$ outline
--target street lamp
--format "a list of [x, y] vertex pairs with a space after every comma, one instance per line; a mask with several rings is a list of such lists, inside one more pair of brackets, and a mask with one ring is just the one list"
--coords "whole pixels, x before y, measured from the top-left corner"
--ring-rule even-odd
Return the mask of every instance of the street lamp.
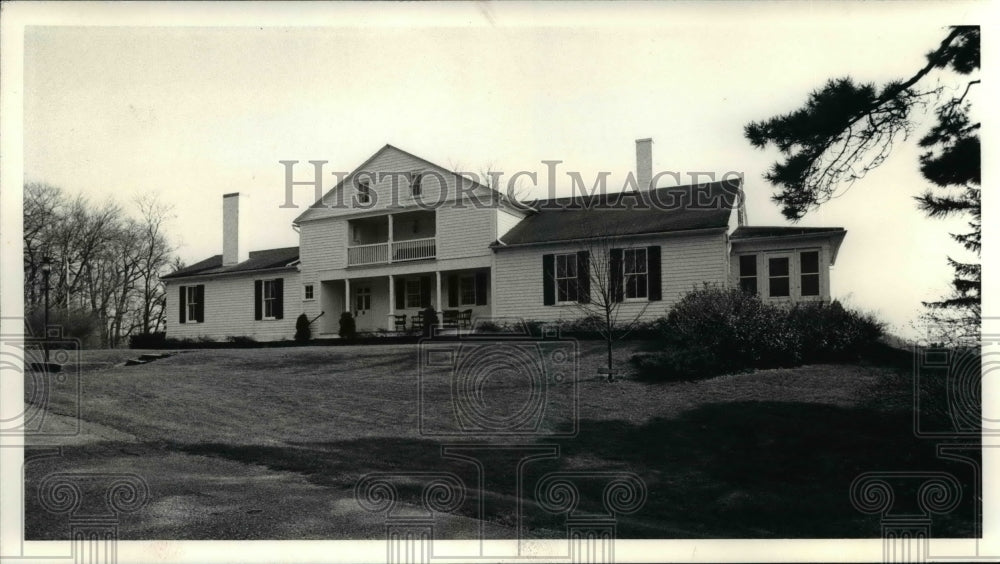
[[47, 341], [48, 337], [49, 311], [49, 278], [52, 266], [51, 258], [46, 255], [42, 257], [41, 270], [43, 274], [44, 290], [44, 324], [43, 328], [44, 340], [43, 342], [44, 354], [46, 365], [49, 361], [49, 353]]

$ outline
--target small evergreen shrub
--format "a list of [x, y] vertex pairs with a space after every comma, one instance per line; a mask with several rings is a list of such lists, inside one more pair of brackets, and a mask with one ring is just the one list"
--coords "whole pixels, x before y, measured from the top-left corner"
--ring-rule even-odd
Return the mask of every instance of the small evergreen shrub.
[[308, 342], [311, 338], [311, 326], [308, 317], [304, 312], [296, 319], [296, 330], [294, 338], [299, 342]]
[[338, 334], [341, 338], [348, 339], [353, 339], [356, 335], [356, 323], [353, 315], [349, 312], [343, 312], [340, 317], [339, 322], [339, 329]]

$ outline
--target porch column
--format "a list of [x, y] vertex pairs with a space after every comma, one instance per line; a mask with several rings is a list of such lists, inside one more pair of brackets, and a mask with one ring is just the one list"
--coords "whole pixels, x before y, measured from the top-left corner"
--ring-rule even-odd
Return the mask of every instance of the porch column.
[[[388, 213], [388, 239], [388, 262], [391, 263], [393, 262], [393, 215]], [[391, 285], [391, 276], [390, 278], [390, 287]]]
[[345, 278], [344, 281], [345, 290], [344, 299], [344, 311], [351, 311], [350, 302], [350, 284], [349, 279]]
[[436, 295], [437, 303], [436, 301], [437, 308], [440, 314], [438, 317], [439, 321], [439, 328], [443, 327], [443, 312], [444, 310], [442, 302], [442, 293], [441, 272], [439, 271], [435, 271], [436, 283]]
[[[394, 281], [394, 275], [390, 274], [388, 276], [388, 301], [389, 299], [388, 309], [387, 330], [391, 331], [395, 331], [395, 304]], [[390, 241], [391, 239], [391, 232], [390, 234]], [[391, 219], [390, 224], [391, 226]]]

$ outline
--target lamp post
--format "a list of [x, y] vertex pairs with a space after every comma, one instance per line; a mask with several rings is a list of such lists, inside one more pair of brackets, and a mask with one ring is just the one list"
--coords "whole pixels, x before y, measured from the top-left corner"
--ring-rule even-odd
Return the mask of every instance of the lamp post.
[[49, 353], [47, 341], [48, 337], [49, 311], [49, 278], [52, 265], [50, 257], [46, 255], [42, 259], [41, 270], [43, 274], [44, 290], [44, 322], [43, 331], [44, 339], [43, 343], [44, 355], [46, 365], [49, 361]]

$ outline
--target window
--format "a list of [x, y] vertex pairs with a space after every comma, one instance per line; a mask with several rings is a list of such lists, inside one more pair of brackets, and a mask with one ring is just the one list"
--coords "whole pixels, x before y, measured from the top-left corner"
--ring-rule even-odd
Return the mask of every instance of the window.
[[755, 294], [758, 292], [757, 285], [757, 255], [741, 255], [739, 258], [739, 286], [744, 291]]
[[820, 292], [819, 283], [819, 255], [818, 251], [800, 252], [801, 296], [819, 296]]
[[411, 182], [410, 187], [412, 196], [420, 196], [422, 192], [422, 178], [423, 174], [420, 172], [412, 172], [411, 175]]
[[186, 304], [187, 302], [187, 314], [186, 316], [189, 321], [198, 321], [198, 307], [199, 305], [197, 293], [198, 286], [190, 286], [186, 287], [187, 295]]
[[193, 286], [179, 286], [179, 323], [199, 323], [204, 321], [204, 308], [205, 302], [204, 285], [197, 285]]
[[421, 284], [419, 279], [408, 279], [405, 283], [405, 304], [406, 308], [421, 308], [423, 304], [421, 304]]
[[314, 299], [314, 290], [312, 284], [308, 284], [304, 286], [304, 300], [310, 300]]
[[768, 257], [769, 297], [788, 297], [790, 293], [789, 257]]
[[356, 311], [364, 312], [371, 309], [371, 287], [358, 287], [356, 291]]
[[623, 264], [625, 298], [629, 299], [646, 298], [648, 294], [647, 263], [647, 259], [646, 248], [634, 248], [632, 249], [624, 249], [623, 254]]
[[474, 275], [460, 277], [459, 281], [460, 291], [460, 305], [476, 305], [476, 280]]
[[577, 255], [575, 254], [561, 254], [555, 256], [556, 302], [577, 302], [578, 296]]
[[366, 204], [370, 202], [370, 184], [368, 180], [358, 180], [358, 202]]
[[263, 283], [263, 318], [272, 319], [276, 317], [277, 308], [276, 307], [278, 299], [277, 285], [275, 280], [265, 280]]

